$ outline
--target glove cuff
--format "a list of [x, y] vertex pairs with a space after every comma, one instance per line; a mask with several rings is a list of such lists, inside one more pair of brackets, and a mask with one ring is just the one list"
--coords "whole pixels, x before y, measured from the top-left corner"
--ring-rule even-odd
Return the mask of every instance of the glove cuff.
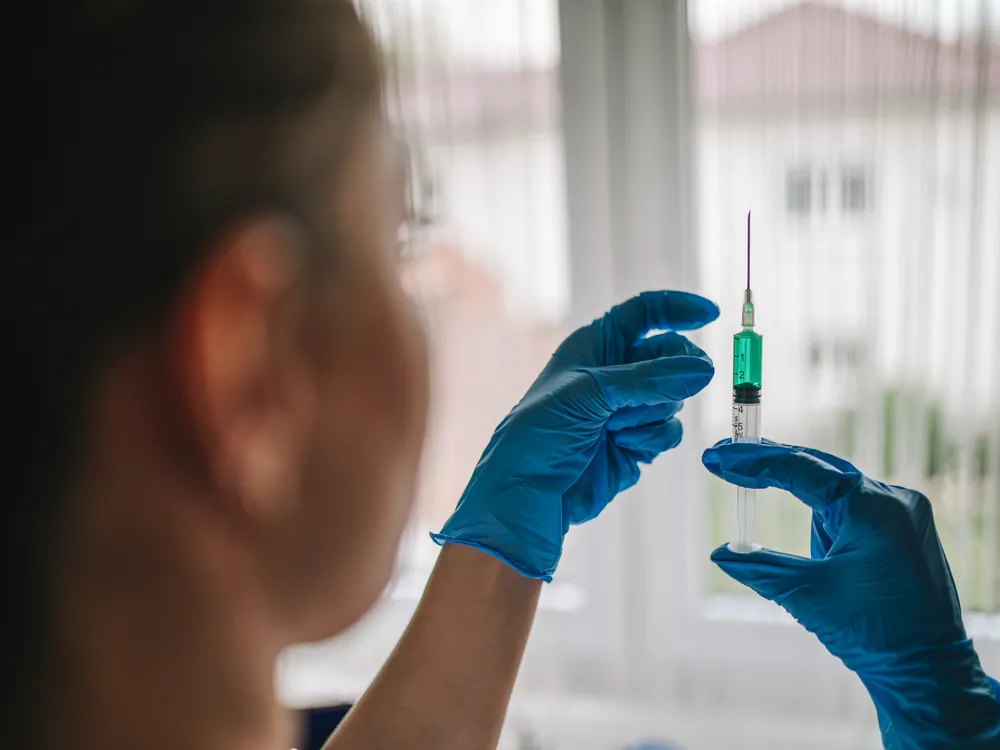
[[430, 537], [436, 543], [442, 546], [447, 543], [464, 545], [478, 549], [496, 558], [510, 567], [526, 578], [536, 579], [551, 583], [552, 577], [551, 572], [538, 572], [526, 569], [502, 553], [490, 547], [478, 542], [459, 538], [439, 533], [431, 533]]

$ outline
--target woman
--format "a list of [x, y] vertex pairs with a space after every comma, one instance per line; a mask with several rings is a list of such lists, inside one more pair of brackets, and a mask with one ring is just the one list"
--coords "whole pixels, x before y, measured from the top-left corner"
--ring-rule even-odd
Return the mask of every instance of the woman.
[[[11, 6], [3, 25], [9, 107], [4, 214], [12, 293], [6, 296], [16, 453], [8, 453], [3, 540], [3, 586], [13, 598], [4, 658], [17, 695], [4, 703], [4, 747], [274, 750], [293, 746], [297, 728], [273, 697], [275, 659], [289, 644], [333, 636], [360, 618], [385, 586], [411, 504], [428, 406], [425, 343], [398, 284], [393, 258], [401, 205], [382, 114], [376, 50], [348, 0], [148, 0], [135, 2], [38, 0]], [[714, 304], [693, 295], [663, 291], [636, 297], [566, 340], [524, 398], [498, 428], [452, 518], [435, 538], [445, 546], [413, 620], [378, 678], [331, 739], [329, 748], [481, 748], [495, 744], [543, 581], [552, 577], [569, 526], [593, 518], [622, 489], [638, 481], [638, 466], [679, 442], [679, 404], [706, 386], [714, 371], [708, 356], [676, 332], [645, 339], [649, 329], [685, 330], [706, 324], [718, 315]]]

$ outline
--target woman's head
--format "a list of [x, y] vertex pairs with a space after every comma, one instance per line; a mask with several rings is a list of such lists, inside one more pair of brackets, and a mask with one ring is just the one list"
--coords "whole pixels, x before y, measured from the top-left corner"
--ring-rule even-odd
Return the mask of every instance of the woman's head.
[[4, 233], [13, 288], [6, 300], [15, 452], [7, 454], [2, 566], [24, 639], [39, 648], [23, 650], [26, 663], [58, 648], [79, 609], [72, 587], [95, 584], [130, 601], [177, 603], [196, 588], [209, 604], [231, 588], [246, 612], [248, 598], [286, 639], [317, 639], [341, 630], [370, 606], [390, 574], [394, 553], [411, 501], [426, 411], [425, 346], [394, 274], [400, 187], [380, 112], [380, 82], [375, 49], [349, 0], [106, 0], [40, 0], [13, 11], [4, 24], [9, 98], [6, 142], [13, 156], [4, 170]]

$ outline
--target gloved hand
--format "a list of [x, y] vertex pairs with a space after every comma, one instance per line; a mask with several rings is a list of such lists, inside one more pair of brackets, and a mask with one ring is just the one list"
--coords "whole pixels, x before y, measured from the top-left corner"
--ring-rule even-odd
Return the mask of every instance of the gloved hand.
[[[434, 539], [438, 543], [452, 542], [477, 547], [499, 558], [526, 576], [550, 581], [562, 552], [563, 539], [570, 526], [596, 517], [618, 492], [637, 483], [640, 463], [649, 463], [656, 455], [679, 444], [682, 432], [677, 416], [682, 401], [703, 389], [715, 374], [712, 362], [702, 350], [674, 331], [696, 329], [717, 318], [719, 309], [706, 299], [679, 291], [646, 292], [621, 304], [596, 321], [574, 332], [562, 343], [524, 397], [496, 429], [454, 513]], [[653, 328], [668, 332], [644, 338]]]
[[1000, 749], [1000, 691], [995, 695], [963, 626], [958, 594], [935, 528], [930, 501], [921, 493], [871, 480], [846, 461], [820, 451], [765, 441], [758, 445], [723, 441], [703, 453], [703, 463], [712, 473], [732, 483], [750, 488], [778, 487], [789, 491], [812, 509], [811, 560], [768, 550], [739, 555], [721, 545], [711, 557], [730, 576], [779, 604], [860, 677], [877, 707], [884, 746], [893, 750], [960, 748], [964, 750]]

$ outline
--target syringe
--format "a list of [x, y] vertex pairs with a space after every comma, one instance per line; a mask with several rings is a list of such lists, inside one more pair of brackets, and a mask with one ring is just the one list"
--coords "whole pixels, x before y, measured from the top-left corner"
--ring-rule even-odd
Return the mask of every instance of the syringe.
[[[733, 393], [732, 414], [733, 442], [749, 442], [756, 443], [760, 441], [761, 381], [762, 361], [762, 336], [754, 331], [755, 316], [754, 301], [750, 283], [750, 212], [747, 217], [747, 284], [743, 297], [741, 330], [733, 336]], [[738, 487], [737, 492], [737, 539], [728, 545], [732, 552], [745, 553], [761, 548], [752, 542], [756, 490]]]

